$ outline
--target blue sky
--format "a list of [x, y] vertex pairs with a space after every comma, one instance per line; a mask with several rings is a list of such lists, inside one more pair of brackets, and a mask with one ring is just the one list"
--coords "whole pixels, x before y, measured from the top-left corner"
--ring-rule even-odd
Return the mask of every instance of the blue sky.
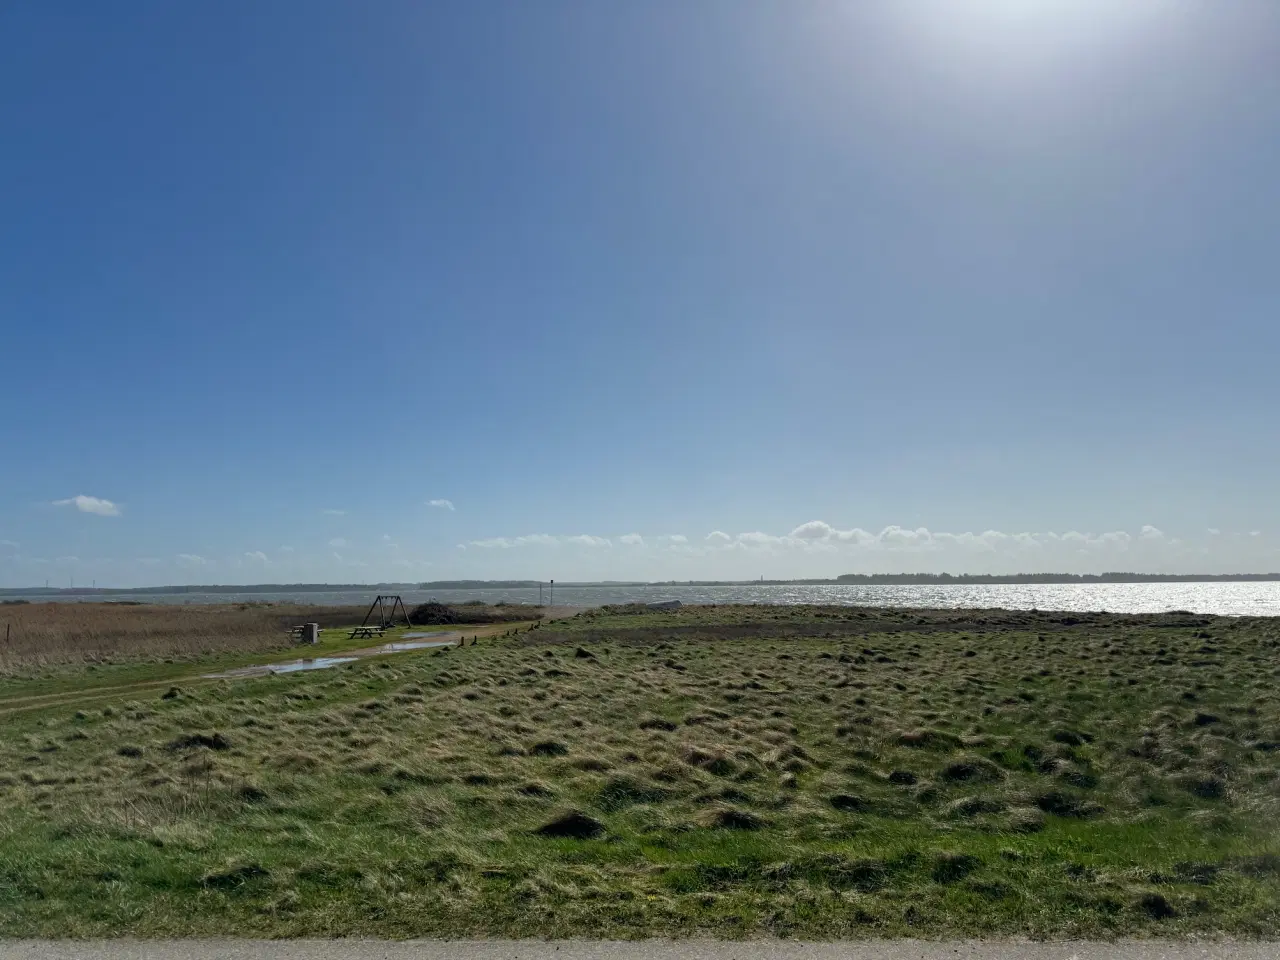
[[0, 8], [0, 403], [0, 584], [418, 580], [459, 577], [660, 578], [823, 576], [871, 570], [1280, 570], [1279, 304], [1280, 300], [1280, 5], [1246, 0], [873, 0], [602, 3], [101, 2], [17, 2]]

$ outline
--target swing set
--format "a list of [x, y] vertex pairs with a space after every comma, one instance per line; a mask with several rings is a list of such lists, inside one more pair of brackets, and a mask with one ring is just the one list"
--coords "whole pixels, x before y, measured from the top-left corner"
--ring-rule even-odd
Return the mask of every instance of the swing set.
[[385, 631], [397, 625], [401, 617], [406, 625], [413, 626], [409, 613], [400, 595], [383, 595], [379, 594], [372, 603], [361, 624], [352, 629], [351, 638], [371, 638], [375, 635], [379, 636]]

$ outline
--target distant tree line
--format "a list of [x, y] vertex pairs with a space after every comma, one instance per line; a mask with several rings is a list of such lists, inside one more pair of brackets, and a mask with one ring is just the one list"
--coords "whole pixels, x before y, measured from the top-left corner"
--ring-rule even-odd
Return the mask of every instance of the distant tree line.
[[457, 590], [480, 589], [502, 589], [535, 588], [539, 586], [539, 581], [531, 580], [505, 580], [493, 581], [471, 580], [444, 580], [423, 583], [419, 585], [419, 589], [426, 590]]

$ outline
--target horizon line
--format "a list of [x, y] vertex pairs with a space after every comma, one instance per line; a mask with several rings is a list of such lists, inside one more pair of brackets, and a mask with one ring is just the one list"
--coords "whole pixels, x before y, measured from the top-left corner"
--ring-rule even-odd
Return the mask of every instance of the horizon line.
[[1027, 572], [987, 574], [913, 573], [908, 572], [843, 574], [833, 577], [733, 579], [595, 580], [473, 579], [469, 578], [429, 581], [383, 581], [359, 583], [298, 582], [157, 584], [138, 587], [0, 587], [0, 595], [92, 595], [122, 593], [232, 591], [281, 592], [290, 590], [343, 591], [392, 587], [415, 590], [438, 589], [499, 589], [530, 588], [551, 584], [564, 587], [805, 585], [855, 585], [861, 582], [886, 582], [896, 580], [909, 582], [986, 582], [1039, 580], [1043, 582], [1203, 582], [1226, 581], [1252, 582], [1280, 580], [1280, 572], [1209, 574], [1142, 573], [1127, 571], [1105, 571], [1100, 573]]

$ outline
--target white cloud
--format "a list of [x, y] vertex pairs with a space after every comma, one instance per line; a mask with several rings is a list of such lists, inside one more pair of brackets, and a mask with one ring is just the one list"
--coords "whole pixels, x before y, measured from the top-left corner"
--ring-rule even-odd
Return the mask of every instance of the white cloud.
[[[935, 549], [955, 546], [981, 552], [992, 552], [1012, 541], [1023, 547], [1039, 545], [1034, 534], [1024, 533], [1011, 535], [1000, 531], [988, 530], [980, 534], [969, 532], [958, 533], [932, 532], [920, 528], [911, 532], [915, 538], [914, 543]], [[900, 535], [895, 534], [896, 541], [907, 542], [911, 538], [903, 539]]]
[[848, 530], [839, 530], [824, 521], [814, 520], [803, 524], [795, 528], [789, 535], [791, 539], [810, 542], [825, 541], [869, 543], [876, 539], [874, 535], [859, 528]]
[[555, 536], [547, 534], [532, 534], [513, 538], [499, 537], [470, 541], [469, 545], [475, 547], [504, 549], [537, 546], [548, 547], [566, 545], [572, 545], [596, 548], [612, 546], [612, 541], [607, 538], [584, 534], [569, 536]]
[[511, 538], [499, 537], [470, 541], [470, 545], [476, 547], [505, 549], [532, 546], [558, 546], [562, 541], [567, 541], [572, 538], [562, 538], [546, 534], [532, 534]]
[[247, 559], [264, 564], [270, 563], [267, 556], [263, 551], [247, 551], [244, 555]]
[[875, 541], [875, 536], [867, 531], [860, 528], [856, 528], [849, 530], [838, 530], [834, 531], [835, 539], [841, 542], [870, 543]]
[[1250, 537], [1261, 537], [1261, 530], [1255, 530], [1250, 532]]
[[118, 516], [122, 513], [120, 506], [108, 500], [82, 494], [67, 499], [59, 500], [53, 502], [55, 506], [73, 506], [81, 512], [104, 516]]
[[0, 539], [0, 547], [7, 547], [16, 550], [21, 546], [18, 542], [6, 539]]
[[[692, 545], [683, 535], [647, 535], [637, 532], [613, 536], [532, 534], [516, 537], [494, 537], [458, 543], [457, 550], [514, 551], [523, 548], [554, 548], [562, 553], [557, 562], [579, 563], [585, 579], [606, 571], [599, 564], [609, 547], [632, 547], [611, 562], [608, 573], [622, 573], [612, 563], [635, 564], [636, 573], [626, 571], [625, 576], [671, 576], [660, 564], [660, 556], [681, 563], [701, 562], [686, 568], [694, 576], [722, 576], [747, 558], [779, 560], [785, 567], [774, 567], [780, 576], [803, 575], [830, 576], [837, 572], [897, 569], [945, 569], [955, 573], [1088, 568], [1119, 569], [1140, 542], [1144, 546], [1140, 558], [1159, 550], [1174, 558], [1188, 547], [1149, 526], [1103, 532], [1016, 532], [993, 529], [958, 532], [933, 531], [926, 527], [885, 526], [876, 534], [861, 528], [842, 529], [823, 520], [810, 520], [781, 535], [756, 529], [733, 536], [718, 529]], [[593, 563], [587, 560], [592, 553], [601, 559]]]
[[279, 547], [279, 551], [285, 553], [290, 553], [294, 552], [294, 547], [286, 545]]
[[334, 509], [330, 508], [321, 510], [322, 515], [333, 516], [345, 516], [348, 511], [341, 509]]
[[182, 564], [190, 566], [197, 566], [206, 564], [207, 562], [205, 558], [201, 556], [187, 553], [177, 554], [177, 558]]
[[339, 537], [328, 540], [329, 546], [336, 548], [343, 548], [349, 546], [348, 541], [344, 538]]
[[810, 540], [825, 539], [831, 536], [834, 531], [830, 525], [822, 521], [809, 521], [792, 530], [790, 537], [802, 540]]
[[1218, 536], [1221, 534], [1221, 530], [1218, 528], [1208, 528], [1207, 533], [1211, 536]]
[[389, 543], [392, 539], [389, 534], [384, 534], [381, 538], [384, 543]]
[[883, 529], [878, 538], [881, 543], [893, 546], [900, 546], [911, 547], [928, 545], [934, 538], [927, 528], [921, 527], [914, 529], [903, 528], [896, 525], [890, 525]]
[[454, 512], [456, 508], [450, 499], [433, 499], [428, 501], [427, 500], [427, 505], [434, 508], [443, 509]]
[[[1028, 550], [1042, 551], [1054, 546], [1127, 551], [1135, 536], [1123, 531], [1112, 531], [1096, 535], [1071, 531], [1063, 534], [1022, 532], [1012, 533], [991, 529], [980, 532], [934, 532], [925, 527], [909, 528], [896, 525], [885, 526], [877, 535], [860, 528], [842, 530], [824, 521], [813, 520], [796, 527], [788, 534], [779, 536], [759, 531], [743, 533], [734, 538], [719, 530], [706, 536], [707, 548], [720, 550], [747, 549], [799, 550], [811, 553], [829, 553], [852, 550], [856, 551], [925, 552], [936, 554], [958, 550], [970, 553], [1015, 556]], [[1176, 544], [1155, 527], [1148, 526], [1141, 529], [1140, 537], [1153, 544]]]

